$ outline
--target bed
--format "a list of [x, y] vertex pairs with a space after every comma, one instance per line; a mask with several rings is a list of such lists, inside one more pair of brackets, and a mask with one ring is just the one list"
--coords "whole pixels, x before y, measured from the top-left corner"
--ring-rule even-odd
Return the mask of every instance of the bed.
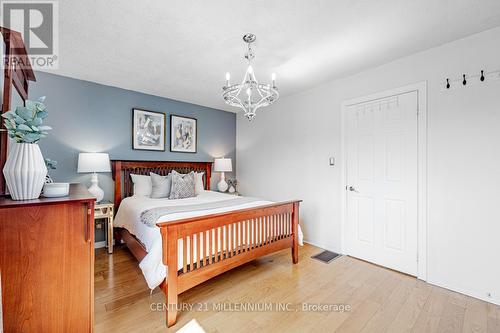
[[[292, 261], [295, 265], [298, 261], [298, 251], [300, 228], [298, 224], [299, 200], [276, 203], [263, 200], [237, 197], [232, 195], [209, 191], [212, 162], [177, 162], [131, 161], [113, 160], [112, 165], [113, 177], [115, 184], [114, 200], [117, 213], [115, 220], [115, 232], [117, 239], [123, 242], [140, 262], [140, 267], [150, 288], [160, 287], [166, 295], [167, 309], [166, 320], [168, 328], [176, 323], [179, 294], [220, 274], [262, 256], [288, 248], [291, 249]], [[195, 198], [171, 200], [167, 199], [156, 199], [134, 196], [131, 174], [146, 175], [152, 172], [162, 175], [166, 175], [173, 170], [182, 173], [193, 171], [203, 173], [204, 190]], [[145, 211], [154, 209], [169, 210], [168, 214], [161, 214], [153, 226], [142, 223], [139, 219]]]

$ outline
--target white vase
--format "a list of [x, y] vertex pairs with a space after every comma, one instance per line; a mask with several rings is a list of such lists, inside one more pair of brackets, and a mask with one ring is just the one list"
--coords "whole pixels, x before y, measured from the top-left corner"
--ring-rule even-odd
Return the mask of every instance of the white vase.
[[11, 145], [7, 160], [3, 169], [3, 172], [7, 186], [13, 200], [24, 200], [35, 199], [39, 197], [44, 184], [47, 173], [47, 169], [38, 144], [22, 143], [15, 143]]

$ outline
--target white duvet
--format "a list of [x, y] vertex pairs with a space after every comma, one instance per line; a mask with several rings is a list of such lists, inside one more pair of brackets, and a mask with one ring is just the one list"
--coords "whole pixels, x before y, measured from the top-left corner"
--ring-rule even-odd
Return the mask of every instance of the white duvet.
[[[200, 204], [224, 200], [235, 199], [237, 196], [211, 191], [203, 191], [198, 196], [191, 198], [171, 200], [167, 199], [153, 199], [141, 196], [134, 196], [126, 198], [121, 202], [115, 219], [114, 226], [125, 228], [142, 242], [148, 253], [140, 263], [139, 265], [150, 289], [157, 288], [166, 277], [167, 269], [162, 260], [162, 242], [160, 230], [157, 226], [151, 227], [146, 225], [141, 222], [140, 217], [141, 213], [146, 210], [158, 207]], [[221, 208], [189, 212], [176, 213], [165, 215], [159, 218], [157, 222], [163, 222], [186, 218], [230, 211], [240, 209], [260, 206], [272, 203], [273, 202], [262, 200], [243, 204]], [[182, 240], [179, 240], [178, 247], [178, 257], [179, 269], [182, 268]], [[298, 233], [299, 239], [299, 244], [302, 245], [302, 232], [299, 225]], [[196, 257], [196, 243], [193, 251]]]

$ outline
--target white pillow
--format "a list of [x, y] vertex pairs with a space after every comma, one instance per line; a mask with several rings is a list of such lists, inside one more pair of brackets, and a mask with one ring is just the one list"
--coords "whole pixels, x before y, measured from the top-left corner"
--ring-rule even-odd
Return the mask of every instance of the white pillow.
[[141, 196], [149, 197], [151, 194], [152, 190], [152, 186], [151, 177], [149, 176], [144, 175], [130, 174], [131, 178], [134, 185], [133, 191], [134, 195]]
[[171, 174], [166, 175], [168, 176], [163, 176], [150, 172], [150, 177], [152, 185], [152, 191], [150, 197], [153, 198], [168, 198], [170, 194], [171, 190]]
[[203, 180], [204, 172], [198, 173], [197, 171], [195, 174], [195, 194], [197, 195], [201, 194], [204, 190], [204, 185]]

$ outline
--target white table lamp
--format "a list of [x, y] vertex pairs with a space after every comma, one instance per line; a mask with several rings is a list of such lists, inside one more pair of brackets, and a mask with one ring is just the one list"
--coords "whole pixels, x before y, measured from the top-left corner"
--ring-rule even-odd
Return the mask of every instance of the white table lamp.
[[224, 158], [219, 158], [215, 159], [214, 164], [214, 172], [221, 172], [220, 180], [217, 186], [218, 186], [218, 190], [221, 192], [225, 192], [228, 188], [228, 184], [225, 180], [225, 172], [231, 172], [232, 170], [232, 163], [230, 158], [226, 158], [222, 157]]
[[91, 181], [92, 185], [87, 189], [91, 194], [96, 197], [96, 201], [99, 202], [103, 199], [104, 193], [102, 189], [98, 186], [98, 179], [97, 172], [111, 172], [109, 156], [107, 153], [79, 153], [77, 173], [92, 173]]

